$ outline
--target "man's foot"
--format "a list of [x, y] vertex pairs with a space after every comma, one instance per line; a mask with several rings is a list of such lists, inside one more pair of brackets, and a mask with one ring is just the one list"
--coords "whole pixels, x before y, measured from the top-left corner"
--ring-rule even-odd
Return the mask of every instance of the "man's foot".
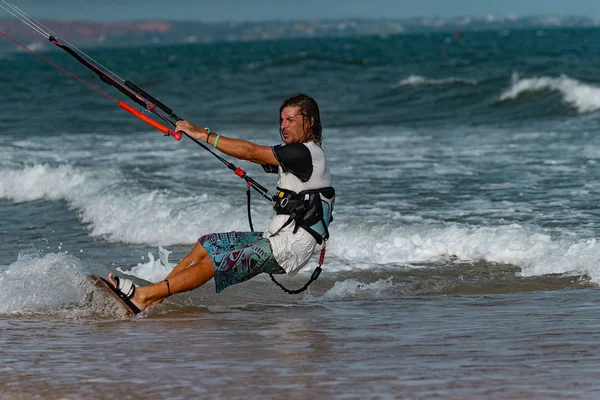
[[115, 277], [112, 273], [108, 273], [108, 279], [109, 283], [118, 291], [119, 291], [141, 312], [146, 310], [147, 306], [144, 306], [142, 301], [137, 295], [135, 285], [129, 280], [121, 278]]

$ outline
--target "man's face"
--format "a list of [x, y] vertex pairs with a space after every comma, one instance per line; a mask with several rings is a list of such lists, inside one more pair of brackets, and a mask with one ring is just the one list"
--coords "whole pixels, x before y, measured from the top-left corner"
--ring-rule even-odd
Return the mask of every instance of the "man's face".
[[298, 106], [290, 106], [283, 109], [280, 116], [280, 128], [285, 144], [296, 143], [302, 143], [306, 136], [304, 118], [301, 112], [301, 108]]

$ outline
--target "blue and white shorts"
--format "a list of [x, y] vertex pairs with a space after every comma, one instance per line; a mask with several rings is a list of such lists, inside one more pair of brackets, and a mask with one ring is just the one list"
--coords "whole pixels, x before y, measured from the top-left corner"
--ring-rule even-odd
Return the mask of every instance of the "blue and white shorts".
[[213, 233], [205, 235], [199, 238], [199, 242], [208, 253], [212, 261], [216, 271], [214, 279], [217, 293], [234, 284], [240, 283], [250, 279], [261, 273], [280, 274], [286, 273], [284, 269], [278, 264], [274, 257], [269, 240], [263, 237], [263, 232], [228, 232], [224, 233]]

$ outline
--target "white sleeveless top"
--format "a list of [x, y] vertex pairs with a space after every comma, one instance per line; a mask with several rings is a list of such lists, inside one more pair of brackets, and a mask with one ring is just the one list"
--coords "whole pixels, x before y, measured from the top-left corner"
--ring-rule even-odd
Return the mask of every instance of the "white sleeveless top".
[[[317, 243], [314, 237], [301, 227], [294, 235], [295, 221], [278, 231], [289, 220], [289, 215], [276, 215], [271, 221], [264, 236], [270, 241], [274, 256], [279, 265], [288, 273], [293, 275], [306, 265], [316, 248]], [[285, 154], [285, 145], [275, 146], [273, 151], [280, 164], [278, 170], [278, 187], [296, 192], [307, 190], [323, 188], [331, 186], [330, 174], [325, 154], [319, 145], [311, 142], [301, 144], [309, 150], [312, 168], [301, 168], [300, 177], [290, 171], [286, 166], [294, 161], [294, 154]], [[296, 154], [303, 160], [307, 159], [305, 150]]]

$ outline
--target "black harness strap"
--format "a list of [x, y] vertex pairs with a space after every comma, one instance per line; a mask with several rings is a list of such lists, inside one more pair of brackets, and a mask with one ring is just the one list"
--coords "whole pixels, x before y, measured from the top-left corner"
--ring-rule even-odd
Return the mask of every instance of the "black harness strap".
[[247, 206], [248, 220], [251, 231], [254, 232], [252, 221], [251, 212], [251, 194], [250, 187], [251, 189], [251, 184], [248, 183], [247, 188]]
[[319, 264], [313, 272], [309, 280], [302, 288], [294, 290], [289, 289], [285, 287], [280, 283], [276, 280], [273, 274], [269, 274], [272, 281], [285, 292], [289, 294], [298, 294], [303, 292], [308, 289], [308, 288], [312, 282], [316, 281], [322, 271], [322, 267], [326, 250], [326, 246], [324, 241], [320, 256]]

